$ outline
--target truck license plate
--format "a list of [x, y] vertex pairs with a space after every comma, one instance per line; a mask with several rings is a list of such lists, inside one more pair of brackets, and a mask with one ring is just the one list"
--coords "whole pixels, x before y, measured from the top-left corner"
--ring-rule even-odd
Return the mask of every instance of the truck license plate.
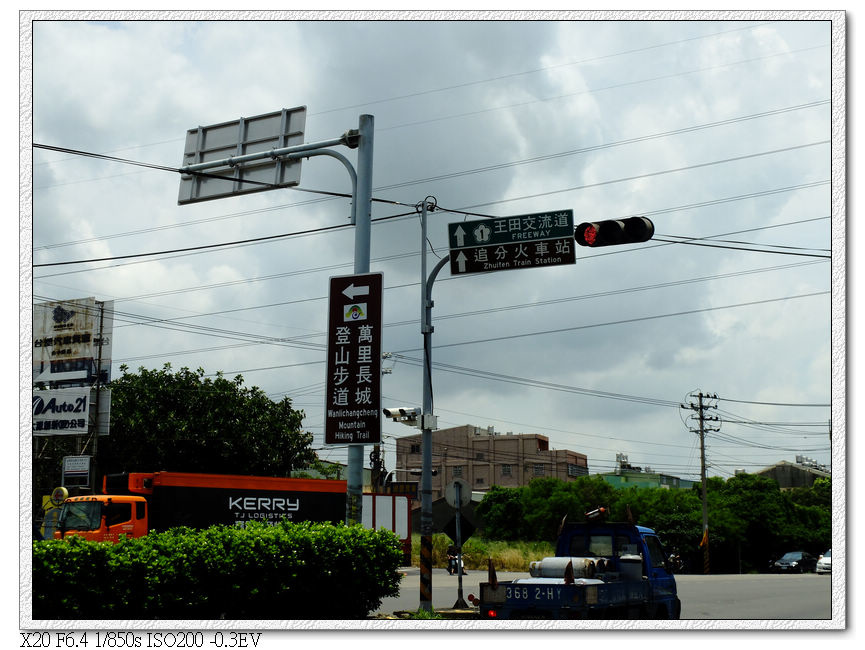
[[562, 591], [562, 587], [551, 585], [512, 585], [506, 587], [506, 597], [508, 600], [539, 601], [557, 601], [561, 599]]

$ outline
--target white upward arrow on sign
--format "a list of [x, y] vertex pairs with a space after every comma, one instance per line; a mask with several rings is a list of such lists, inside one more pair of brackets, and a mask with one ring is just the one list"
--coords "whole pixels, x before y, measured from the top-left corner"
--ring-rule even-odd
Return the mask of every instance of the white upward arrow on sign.
[[465, 231], [463, 230], [461, 226], [458, 226], [456, 230], [454, 231], [454, 235], [457, 241], [457, 246], [462, 247], [464, 244]]
[[361, 296], [369, 294], [369, 286], [356, 286], [352, 283], [341, 292], [351, 300], [354, 300], [356, 296]]
[[465, 263], [467, 259], [464, 253], [460, 252], [456, 259], [458, 266], [459, 272], [461, 273], [465, 272]]

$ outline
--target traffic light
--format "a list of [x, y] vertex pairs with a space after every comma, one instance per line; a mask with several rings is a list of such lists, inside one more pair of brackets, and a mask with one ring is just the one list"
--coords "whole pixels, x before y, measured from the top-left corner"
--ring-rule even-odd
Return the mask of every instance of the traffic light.
[[595, 247], [645, 242], [652, 238], [654, 234], [654, 225], [650, 219], [643, 217], [632, 217], [623, 219], [581, 223], [575, 230], [575, 241], [582, 246]]

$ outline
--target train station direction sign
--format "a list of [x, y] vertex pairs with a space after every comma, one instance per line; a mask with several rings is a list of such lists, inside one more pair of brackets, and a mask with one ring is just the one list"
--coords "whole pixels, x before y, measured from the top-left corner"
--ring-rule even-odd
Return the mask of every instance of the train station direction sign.
[[555, 211], [454, 223], [448, 225], [451, 275], [456, 275], [514, 269], [571, 264], [576, 262], [575, 249], [573, 211], [569, 210]]

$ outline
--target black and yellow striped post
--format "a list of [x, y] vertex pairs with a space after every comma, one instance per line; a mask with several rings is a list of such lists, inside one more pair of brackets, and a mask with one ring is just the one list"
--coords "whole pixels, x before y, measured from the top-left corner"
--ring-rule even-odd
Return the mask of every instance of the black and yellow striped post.
[[420, 549], [420, 609], [426, 611], [432, 611], [432, 535], [422, 535]]
[[703, 550], [703, 573], [707, 575], [710, 573], [709, 546], [708, 527], [704, 528], [703, 536], [701, 541], [700, 546]]

